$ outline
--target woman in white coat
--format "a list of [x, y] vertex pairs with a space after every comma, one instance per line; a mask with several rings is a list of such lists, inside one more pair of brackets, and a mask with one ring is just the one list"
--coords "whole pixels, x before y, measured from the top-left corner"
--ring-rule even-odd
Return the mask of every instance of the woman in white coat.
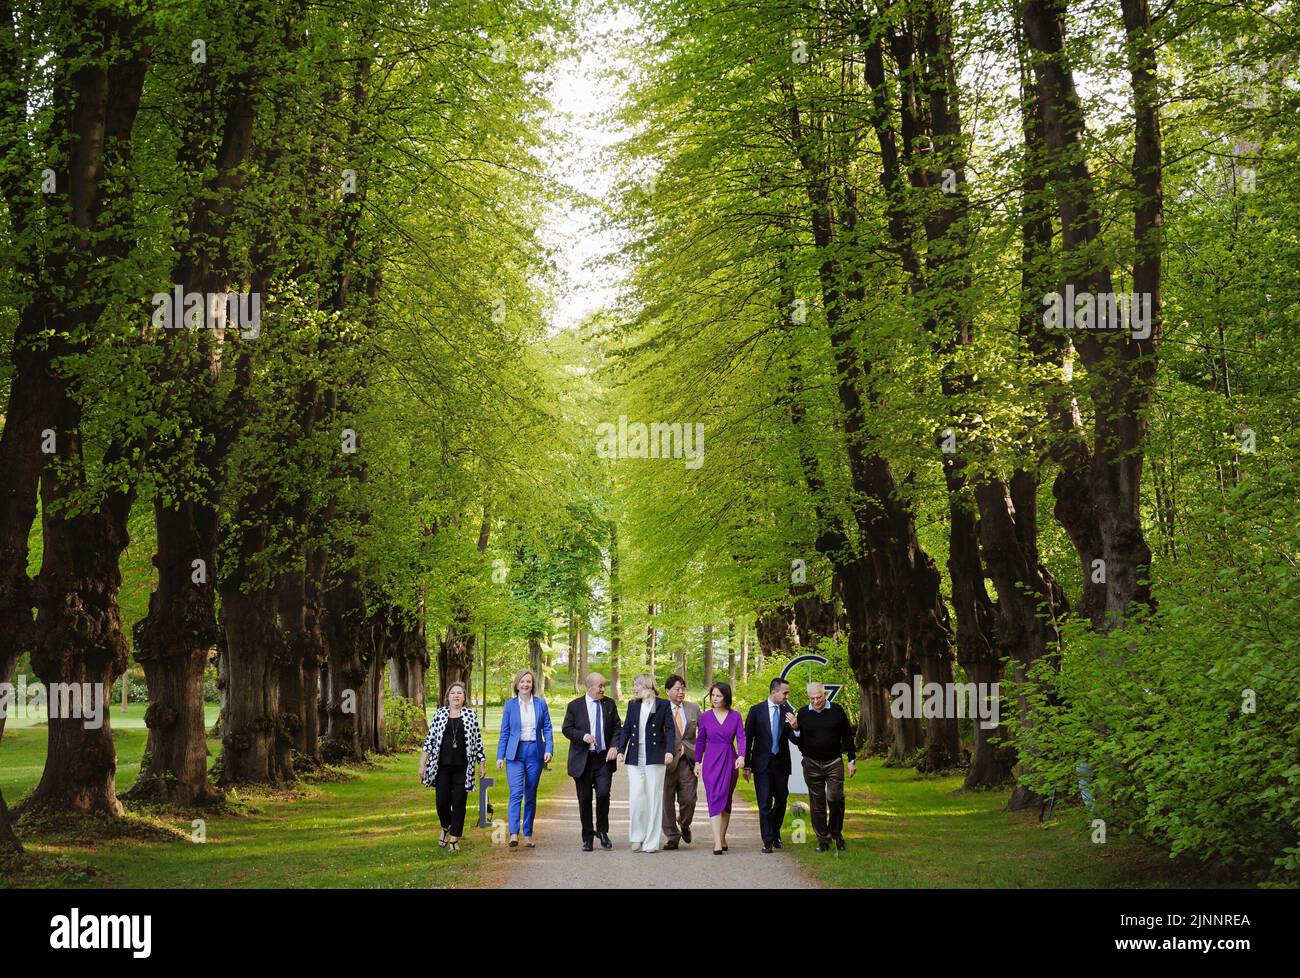
[[634, 699], [629, 705], [619, 742], [618, 760], [623, 763], [629, 779], [630, 839], [633, 851], [656, 852], [660, 847], [666, 766], [674, 756], [676, 734], [669, 701], [657, 697], [658, 690], [653, 675], [641, 674], [634, 678]]

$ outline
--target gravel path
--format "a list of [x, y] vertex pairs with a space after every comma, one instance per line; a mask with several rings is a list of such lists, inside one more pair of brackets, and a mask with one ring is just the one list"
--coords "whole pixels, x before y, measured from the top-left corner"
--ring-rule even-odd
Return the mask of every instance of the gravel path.
[[725, 855], [712, 854], [712, 838], [702, 786], [692, 826], [693, 843], [677, 850], [652, 853], [631, 852], [629, 838], [627, 777], [621, 766], [614, 776], [610, 813], [612, 850], [602, 850], [597, 842], [594, 852], [582, 852], [579, 812], [572, 778], [540, 807], [533, 832], [537, 848], [511, 850], [507, 887], [548, 889], [595, 888], [813, 888], [817, 886], [784, 850], [763, 855], [756, 808], [736, 790]]

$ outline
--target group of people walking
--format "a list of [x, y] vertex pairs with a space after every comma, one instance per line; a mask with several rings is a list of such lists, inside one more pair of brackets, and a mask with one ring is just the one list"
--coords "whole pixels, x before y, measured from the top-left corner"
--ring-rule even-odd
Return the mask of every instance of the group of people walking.
[[[567, 770], [576, 785], [583, 851], [613, 848], [609, 835], [610, 793], [619, 762], [626, 767], [629, 791], [629, 833], [632, 850], [649, 853], [691, 843], [698, 784], [704, 785], [714, 855], [726, 854], [733, 795], [739, 776], [754, 780], [764, 854], [780, 848], [792, 765], [790, 744], [800, 746], [818, 852], [843, 849], [845, 755], [849, 778], [856, 774], [853, 731], [845, 711], [828, 700], [822, 683], [808, 683], [808, 704], [795, 712], [788, 702], [789, 682], [772, 679], [768, 699], [751, 707], [743, 722], [732, 706], [732, 688], [723, 681], [710, 685], [708, 709], [686, 700], [686, 680], [678, 674], [667, 677], [663, 698], [652, 674], [636, 675], [626, 719], [606, 693], [606, 678], [594, 671], [585, 678], [585, 694], [569, 702], [560, 730], [568, 745]], [[540, 774], [554, 754], [553, 726], [545, 700], [535, 695], [537, 676], [527, 668], [514, 677], [513, 696], [503, 707], [496, 765], [506, 767], [509, 788], [508, 825], [510, 847], [534, 847], [533, 830]], [[465, 704], [464, 684], [453, 682], [432, 721], [421, 758], [421, 781], [436, 789], [441, 832], [438, 845], [457, 850], [476, 770], [481, 778], [486, 761], [477, 717]]]

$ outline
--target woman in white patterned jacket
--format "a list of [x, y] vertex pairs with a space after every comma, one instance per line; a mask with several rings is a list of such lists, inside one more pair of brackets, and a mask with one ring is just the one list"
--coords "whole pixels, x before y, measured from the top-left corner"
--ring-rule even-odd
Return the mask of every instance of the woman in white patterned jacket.
[[474, 792], [476, 767], [479, 778], [484, 775], [486, 759], [478, 720], [473, 710], [465, 706], [466, 690], [462, 682], [453, 682], [447, 689], [444, 705], [437, 710], [430, 725], [420, 762], [420, 777], [423, 784], [436, 789], [436, 801], [441, 830], [438, 845], [459, 852], [459, 838], [463, 832], [467, 800]]

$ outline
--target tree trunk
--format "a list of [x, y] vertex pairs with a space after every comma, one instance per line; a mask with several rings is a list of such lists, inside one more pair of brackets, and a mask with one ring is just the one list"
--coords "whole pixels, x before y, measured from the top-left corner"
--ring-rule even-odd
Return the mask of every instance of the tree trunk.
[[859, 718], [855, 738], [859, 756], [885, 756], [888, 752], [892, 734], [889, 727], [888, 701], [873, 676], [866, 676], [859, 679]]
[[530, 666], [535, 676], [539, 678], [534, 687], [535, 691], [540, 695], [541, 676], [543, 676], [542, 663], [542, 644], [540, 638], [529, 638]]
[[580, 671], [579, 656], [576, 614], [570, 610], [568, 617], [567, 637], [568, 641], [568, 669], [570, 676], [572, 692], [577, 693], [579, 686], [579, 675]]
[[155, 503], [158, 585], [150, 597], [148, 613], [134, 628], [136, 658], [144, 667], [150, 702], [144, 718], [149, 731], [139, 777], [127, 796], [133, 799], [189, 807], [218, 803], [224, 795], [208, 780], [206, 731], [202, 695], [204, 674], [210, 649], [216, 644], [215, 581], [216, 568], [205, 558], [216, 552], [216, 512], [210, 508], [189, 503], [166, 509], [159, 500]]
[[276, 599], [279, 623], [284, 634], [288, 658], [280, 673], [280, 714], [294, 754], [295, 773], [319, 767], [321, 763], [318, 701], [321, 665], [327, 654], [322, 627], [324, 612], [312, 567], [313, 559], [323, 560], [323, 556], [311, 555], [306, 571], [293, 571], [282, 576], [277, 588]]
[[620, 671], [621, 665], [621, 599], [617, 529], [612, 522], [609, 529], [610, 574], [610, 680], [611, 691], [616, 700], [621, 699]]
[[736, 688], [737, 680], [737, 660], [735, 644], [735, 624], [732, 620], [728, 625], [727, 649], [728, 665], [728, 681], [733, 690]]
[[703, 664], [704, 668], [704, 685], [707, 690], [713, 683], [714, 664], [713, 659], [713, 627], [711, 623], [704, 626]]
[[13, 829], [9, 811], [6, 805], [2, 792], [0, 792], [0, 855], [18, 853], [22, 851], [22, 845]]
[[343, 571], [341, 582], [325, 593], [328, 659], [323, 690], [326, 718], [321, 754], [325, 763], [365, 760], [365, 752], [360, 733], [358, 714], [364, 707], [362, 688], [367, 676], [367, 662], [370, 651], [369, 623], [358, 576], [354, 570]]
[[648, 608], [648, 613], [651, 619], [647, 627], [646, 643], [647, 655], [647, 671], [653, 673], [655, 669], [656, 659], [656, 628], [653, 619], [655, 612], [655, 606], [652, 602]]
[[218, 634], [215, 659], [219, 704], [218, 718], [207, 736], [222, 739], [228, 726], [228, 690], [229, 686], [228, 665], [228, 657], [226, 650], [224, 613], [218, 613]]
[[390, 607], [387, 614], [369, 619], [367, 631], [368, 646], [365, 664], [365, 675], [358, 692], [358, 736], [363, 754], [385, 752], [384, 674], [391, 634], [392, 611]]
[[742, 680], [747, 679], [749, 674], [749, 640], [748, 621], [742, 621], [742, 630], [740, 664], [740, 672]]
[[583, 681], [591, 668], [589, 660], [589, 634], [585, 627], [579, 629], [578, 633], [579, 651], [579, 675]]
[[419, 710], [419, 733], [422, 738], [427, 732], [426, 705], [426, 675], [430, 660], [425, 624], [425, 601], [422, 593], [417, 602], [417, 610], [414, 621], [406, 623], [400, 631], [392, 649], [390, 664], [390, 684], [395, 695], [412, 700]]
[[799, 638], [796, 624], [788, 606], [771, 611], [756, 619], [756, 633], [761, 653], [764, 658], [778, 655], [783, 656], [790, 653], [799, 646]]
[[220, 588], [226, 637], [227, 715], [223, 732], [219, 782], [223, 787], [243, 783], [275, 784], [295, 779], [290, 757], [291, 735], [283, 723], [280, 684], [282, 670], [290, 658], [284, 635], [277, 622], [274, 594], [267, 588], [241, 589], [238, 577], [223, 579]]
[[[43, 470], [40, 487], [45, 552], [35, 593], [37, 612], [34, 634], [30, 632], [29, 596], [14, 559], [26, 549], [13, 538], [30, 505], [31, 468], [21, 463], [14, 477], [15, 497], [4, 500], [0, 584], [0, 612], [22, 618], [12, 638], [32, 641], [32, 668], [45, 685], [78, 684], [66, 697], [53, 689], [50, 704], [75, 705], [82, 714], [100, 704], [103, 722], [93, 729], [80, 717], [50, 715], [45, 767], [40, 782], [22, 806], [118, 815], [123, 811], [114, 791], [116, 758], [108, 712], [112, 686], [127, 668], [128, 652], [117, 601], [120, 586], [119, 559], [128, 542], [126, 528], [145, 445], [112, 440], [101, 464], [126, 471], [126, 485], [78, 513], [64, 508], [85, 486], [86, 463], [82, 433], [83, 404], [74, 377], [47, 370], [36, 377], [40, 390], [30, 407], [56, 435], [55, 466]], [[52, 242], [37, 281], [49, 281], [50, 316], [41, 329], [54, 329], [40, 354], [29, 348], [21, 321], [14, 337], [34, 359], [19, 358], [17, 367], [72, 362], [87, 351], [104, 303], [103, 290], [92, 283], [92, 275], [105, 274], [126, 258], [132, 243], [129, 153], [147, 65], [141, 28], [143, 17], [92, 5], [73, 4], [67, 13], [77, 27], [49, 63], [53, 86], [52, 148], [47, 163], [55, 169], [68, 210], [49, 208], [40, 240]], [[10, 216], [21, 224], [32, 209], [20, 201]], [[9, 442], [18, 454], [35, 452], [38, 444]], [[23, 89], [5, 91], [6, 108]], [[112, 59], [102, 55], [109, 47], [117, 53]]]
[[[998, 632], [1005, 654], [1012, 658], [1015, 683], [1026, 684], [1030, 667], [1051, 653], [1058, 640], [1058, 620], [1064, 612], [1064, 594], [1049, 573], [1038, 563], [1036, 513], [1037, 480], [1031, 473], [1017, 471], [1009, 487], [996, 478], [985, 481], [976, 490], [981, 509], [980, 532], [987, 571], [998, 594]], [[1022, 694], [1017, 703], [1023, 731], [1028, 735], [1035, 722], [1027, 698]], [[1029, 790], [1018, 784], [1012, 796], [1011, 808], [1029, 807], [1038, 800]], [[1021, 764], [1033, 763], [1021, 739]], [[1014, 763], [1014, 757], [1003, 754], [1000, 764]]]
[[[117, 563], [128, 542], [125, 529], [129, 500], [118, 497], [98, 511], [67, 518], [58, 515], [60, 489], [43, 485], [44, 552], [40, 575], [37, 625], [38, 643], [32, 655], [33, 670], [47, 688], [51, 707], [45, 768], [36, 790], [23, 802], [23, 809], [47, 806], [61, 810], [119, 815], [123, 812], [115, 790], [116, 757], [109, 716], [113, 685], [126, 669], [129, 654], [117, 601], [121, 580]], [[70, 698], [78, 715], [55, 717], [53, 707], [64, 684], [74, 684]], [[93, 728], [82, 719], [97, 700], [102, 710], [101, 723]]]
[[462, 682], [470, 690], [473, 674], [476, 639], [468, 608], [461, 606], [457, 610], [453, 619], [439, 645], [438, 665], [439, 669], [439, 703], [445, 702], [448, 687], [454, 682]]
[[[1156, 49], [1146, 0], [1123, 0], [1126, 52], [1132, 80], [1135, 138], [1132, 178], [1137, 191], [1134, 207], [1134, 240], [1138, 253], [1133, 276], [1134, 294], [1151, 296], [1151, 335], [1138, 339], [1127, 332], [1080, 334], [1077, 347], [1095, 390], [1105, 390], [1105, 404], [1095, 409], [1092, 445], [1075, 444], [1076, 464], [1057, 481], [1057, 513], [1078, 551], [1085, 581], [1094, 581], [1094, 561], [1102, 560], [1104, 596], [1086, 591], [1080, 608], [1101, 631], [1119, 626], [1131, 603], [1150, 604], [1149, 551], [1140, 522], [1140, 488], [1147, 407], [1152, 396], [1157, 346], [1161, 336], [1161, 273], [1163, 201], [1161, 178], [1162, 146], [1158, 106]], [[1103, 296], [1113, 291], [1112, 270], [1104, 253], [1095, 245], [1103, 230], [1084, 145], [1084, 116], [1065, 49], [1062, 0], [1026, 0], [1021, 8], [1026, 35], [1035, 52], [1034, 69], [1038, 111], [1061, 223], [1066, 285]]]

